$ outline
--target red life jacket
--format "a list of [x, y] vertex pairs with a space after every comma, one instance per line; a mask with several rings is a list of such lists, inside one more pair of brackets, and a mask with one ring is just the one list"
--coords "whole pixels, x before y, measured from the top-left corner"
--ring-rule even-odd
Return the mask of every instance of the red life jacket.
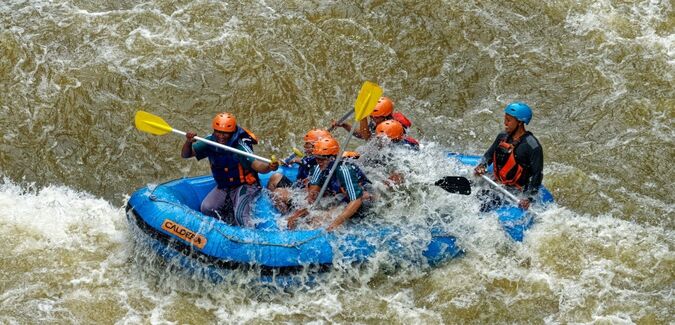
[[410, 127], [412, 123], [411, 122], [406, 116], [399, 112], [395, 112], [391, 114], [392, 118], [400, 123], [406, 129]]
[[[404, 127], [404, 131], [407, 133], [408, 129], [411, 126], [412, 122], [405, 116], [401, 113], [399, 112], [395, 112], [390, 115], [391, 119], [398, 121]], [[376, 128], [377, 126], [372, 119], [371, 119], [368, 124], [370, 132], [373, 134], [377, 133], [376, 132]]]
[[419, 142], [415, 139], [409, 136], [406, 136], [403, 140], [412, 145], [419, 145]]
[[515, 151], [516, 145], [507, 142], [503, 139], [495, 150], [493, 156], [493, 169], [496, 180], [507, 186], [514, 186], [520, 189], [523, 183], [523, 168], [516, 162]]

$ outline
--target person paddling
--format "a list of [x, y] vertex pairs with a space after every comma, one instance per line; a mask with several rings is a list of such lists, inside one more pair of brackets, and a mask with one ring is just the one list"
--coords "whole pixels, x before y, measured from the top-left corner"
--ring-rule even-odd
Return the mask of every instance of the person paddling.
[[404, 127], [397, 120], [387, 120], [379, 124], [376, 129], [377, 143], [377, 147], [381, 149], [375, 156], [369, 157], [365, 164], [384, 168], [388, 176], [385, 185], [390, 186], [401, 185], [404, 181], [404, 174], [395, 168], [390, 162], [394, 154], [399, 154], [399, 152], [383, 151], [381, 150], [387, 147], [393, 149], [401, 148], [419, 152], [419, 143], [414, 139], [405, 135]]
[[406, 136], [405, 129], [403, 125], [396, 120], [386, 120], [378, 125], [376, 128], [376, 133], [377, 137], [382, 138], [387, 138], [396, 146], [404, 147], [413, 150], [419, 150], [419, 142], [410, 136]]
[[[337, 228], [347, 220], [353, 217], [364, 206], [364, 200], [368, 200], [370, 196], [363, 187], [367, 184], [370, 183], [361, 170], [355, 165], [349, 162], [339, 162], [339, 164], [336, 171], [329, 181], [328, 189], [324, 195], [331, 196], [335, 196], [342, 195], [342, 202], [348, 202], [342, 211], [326, 228], [327, 231], [331, 231]], [[307, 200], [310, 205], [316, 200], [322, 185], [325, 182], [334, 161], [340, 150], [340, 146], [336, 139], [330, 138], [322, 138], [314, 144], [313, 153], [316, 159], [317, 163], [310, 173], [310, 179], [308, 189]], [[294, 229], [299, 219], [309, 214], [309, 210], [305, 208], [297, 211], [288, 218], [288, 229]], [[317, 222], [321, 223], [322, 219]]]
[[[504, 132], [499, 133], [493, 143], [485, 153], [477, 167], [474, 169], [474, 173], [479, 176], [484, 174], [488, 165], [493, 164], [494, 176], [495, 181], [507, 186], [509, 190], [521, 193], [526, 198], [519, 200], [519, 206], [524, 209], [528, 209], [531, 204], [536, 198], [543, 179], [543, 167], [544, 159], [542, 146], [535, 136], [524, 128], [529, 123], [532, 117], [532, 110], [527, 104], [520, 102], [514, 102], [507, 105], [504, 110]], [[485, 212], [501, 204], [501, 198], [494, 193], [484, 189], [478, 194], [482, 201], [481, 211]]]
[[[360, 121], [359, 129], [354, 131], [354, 136], [368, 141], [372, 135], [376, 133], [376, 127], [381, 123], [387, 120], [397, 120], [404, 128], [405, 132], [412, 124], [409, 119], [399, 112], [394, 112], [394, 103], [388, 98], [383, 96], [379, 98], [374, 110], [370, 115], [370, 121], [364, 119]], [[352, 125], [348, 123], [336, 124], [334, 121], [333, 127], [341, 127], [348, 131], [351, 131]]]
[[[208, 158], [213, 176], [217, 185], [211, 190], [201, 204], [200, 210], [204, 214], [215, 217], [231, 224], [243, 227], [252, 227], [251, 208], [252, 204], [260, 193], [261, 187], [258, 177], [258, 173], [266, 173], [278, 169], [279, 164], [275, 161], [268, 163], [250, 158], [212, 146], [200, 141], [195, 143], [196, 132], [186, 132], [186, 140], [182, 147], [181, 156], [187, 159], [195, 156], [197, 160]], [[252, 146], [257, 143], [256, 137], [249, 131], [237, 125], [235, 116], [229, 113], [218, 113], [212, 121], [213, 134], [209, 135], [206, 139], [253, 154]]]
[[331, 138], [332, 136], [329, 131], [322, 129], [312, 129], [306, 133], [303, 139], [305, 156], [301, 158], [295, 157], [290, 163], [298, 164], [298, 171], [295, 183], [281, 173], [276, 173], [271, 176], [268, 182], [267, 188], [271, 193], [271, 197], [276, 208], [283, 213], [287, 212], [289, 207], [291, 194], [290, 189], [293, 187], [298, 188], [302, 188], [306, 187], [309, 181], [308, 176], [311, 169], [317, 165], [316, 159], [312, 154], [315, 142], [322, 138]]

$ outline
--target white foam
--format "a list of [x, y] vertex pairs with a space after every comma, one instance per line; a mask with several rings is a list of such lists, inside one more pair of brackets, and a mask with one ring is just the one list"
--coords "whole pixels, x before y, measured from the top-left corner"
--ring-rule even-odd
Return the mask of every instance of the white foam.
[[6, 225], [6, 229], [10, 227], [20, 230], [34, 236], [33, 240], [22, 240], [17, 249], [26, 250], [39, 249], [56, 245], [66, 247], [77, 244], [87, 237], [103, 235], [115, 242], [122, 242], [127, 231], [121, 208], [113, 207], [109, 202], [86, 193], [62, 186], [48, 186], [38, 190], [33, 186], [20, 186], [5, 178], [0, 187], [0, 222]]

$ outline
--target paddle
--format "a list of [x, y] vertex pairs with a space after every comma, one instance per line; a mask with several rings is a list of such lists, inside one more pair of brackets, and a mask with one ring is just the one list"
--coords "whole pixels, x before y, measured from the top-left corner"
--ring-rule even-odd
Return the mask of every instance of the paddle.
[[481, 177], [498, 190], [507, 196], [513, 203], [518, 204], [519, 202], [518, 198], [513, 194], [507, 190], [502, 186], [495, 182], [487, 176], [485, 175], [481, 175]]
[[295, 157], [303, 158], [304, 157], [304, 153], [297, 148], [294, 147], [292, 148], [293, 154], [289, 155], [290, 156], [283, 160], [283, 164], [288, 166]]
[[[467, 178], [459, 176], [446, 176], [436, 181], [435, 185], [440, 187], [448, 192], [462, 194], [467, 195], [471, 194], [471, 189], [469, 180]], [[519, 202], [518, 198], [500, 185], [485, 175], [481, 175], [481, 177], [498, 190], [507, 196], [512, 202], [517, 204]]]
[[452, 193], [456, 193], [460, 194], [467, 195], [471, 194], [471, 188], [469, 180], [467, 178], [459, 176], [446, 176], [436, 181], [434, 184], [435, 185], [440, 187], [446, 191]]
[[334, 130], [337, 126], [338, 125], [340, 125], [346, 121], [354, 112], [354, 110], [350, 110], [341, 117], [335, 124], [328, 128], [329, 133], [330, 132]]
[[[355, 122], [358, 122], [370, 115], [373, 111], [377, 102], [382, 95], [383, 91], [377, 84], [367, 81], [363, 85], [357, 97], [354, 107], [354, 116]], [[317, 206], [329, 183], [331, 178], [335, 171], [350, 140], [354, 132], [355, 128], [351, 128], [348, 136], [344, 143], [340, 147], [340, 151], [336, 158], [328, 175], [320, 190], [320, 191], [312, 207]]]
[[[155, 135], [163, 135], [172, 132], [183, 136], [187, 133], [173, 128], [160, 117], [141, 110], [136, 112], [135, 119], [135, 125], [138, 130]], [[270, 159], [264, 158], [251, 153], [234, 148], [209, 140], [196, 136], [195, 135], [194, 139], [225, 150], [265, 162], [271, 163], [275, 160], [274, 155], [270, 161]]]

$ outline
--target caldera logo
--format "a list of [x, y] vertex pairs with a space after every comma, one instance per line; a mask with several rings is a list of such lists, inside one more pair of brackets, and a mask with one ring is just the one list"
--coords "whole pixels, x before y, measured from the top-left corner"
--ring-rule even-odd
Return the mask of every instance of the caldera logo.
[[178, 224], [168, 219], [165, 219], [162, 224], [162, 229], [199, 248], [199, 249], [203, 249], [207, 241], [205, 237], [194, 232], [181, 225]]

